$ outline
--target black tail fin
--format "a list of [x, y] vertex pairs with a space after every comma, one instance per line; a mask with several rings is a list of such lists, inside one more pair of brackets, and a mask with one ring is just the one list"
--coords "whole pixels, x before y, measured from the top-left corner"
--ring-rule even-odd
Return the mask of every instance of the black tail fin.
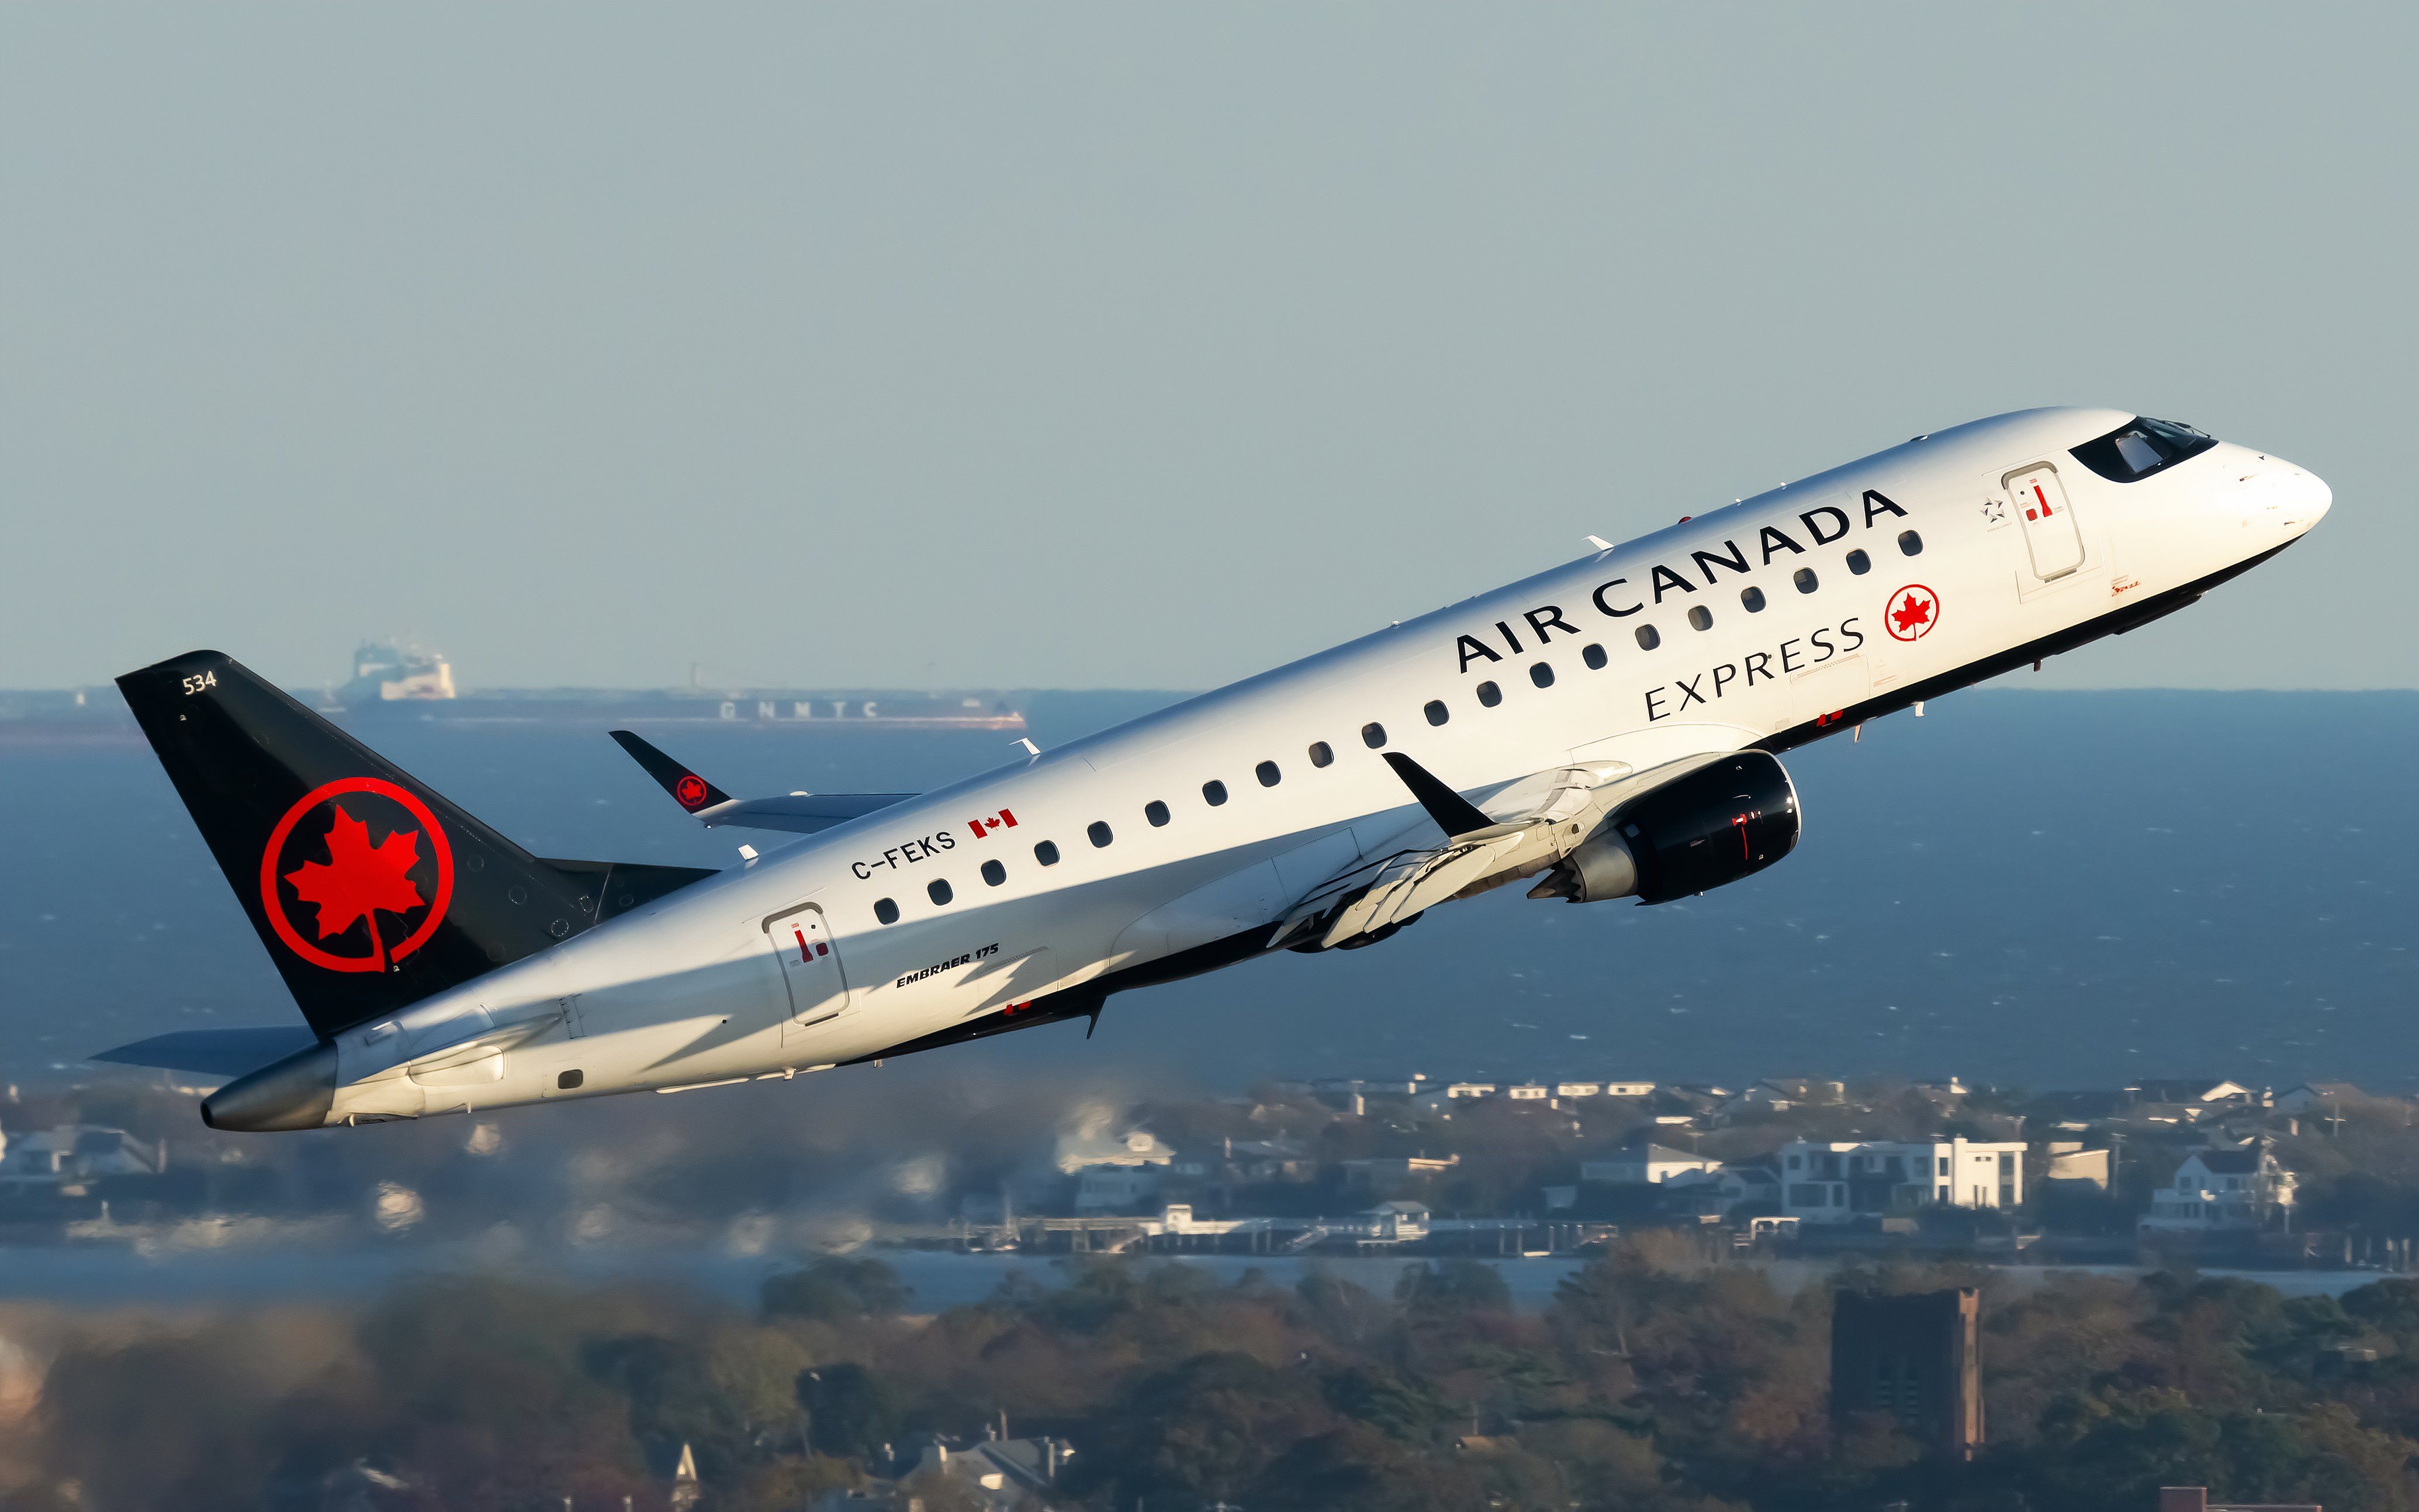
[[712, 872], [693, 869], [537, 859], [228, 657], [200, 650], [117, 678], [122, 692], [310, 1025], [322, 1037], [396, 1010], [523, 957]]

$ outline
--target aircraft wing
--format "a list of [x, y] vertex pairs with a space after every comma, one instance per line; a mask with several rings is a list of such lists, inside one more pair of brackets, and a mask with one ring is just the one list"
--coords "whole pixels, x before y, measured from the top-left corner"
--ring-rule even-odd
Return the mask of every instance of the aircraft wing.
[[687, 812], [709, 827], [734, 826], [812, 834], [917, 795], [904, 793], [852, 794], [809, 794], [802, 792], [759, 798], [736, 799], [632, 732], [615, 729], [609, 734]]
[[1691, 757], [1638, 772], [1620, 761], [1600, 762], [1535, 773], [1505, 791], [1527, 795], [1518, 814], [1496, 822], [1406, 755], [1388, 751], [1386, 759], [1444, 836], [1442, 844], [1402, 849], [1334, 879], [1298, 903], [1278, 927], [1271, 942], [1302, 949], [1351, 949], [1383, 940], [1435, 903], [1471, 896], [1545, 871], [1575, 850], [1620, 804], [1720, 758], [1718, 752]]

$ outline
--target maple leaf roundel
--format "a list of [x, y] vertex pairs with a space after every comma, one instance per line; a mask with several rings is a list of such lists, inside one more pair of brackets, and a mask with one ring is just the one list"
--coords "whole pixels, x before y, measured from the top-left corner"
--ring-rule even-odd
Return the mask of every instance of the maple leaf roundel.
[[1940, 605], [1937, 594], [1920, 583], [1901, 587], [1891, 594], [1885, 614], [1885, 626], [1895, 640], [1912, 642], [1929, 633], [1939, 620]]
[[676, 784], [674, 797], [686, 809], [693, 810], [705, 805], [708, 795], [707, 786], [702, 779], [692, 774], [685, 774]]
[[425, 945], [446, 914], [454, 886], [454, 861], [445, 832], [426, 805], [404, 788], [380, 779], [362, 777], [331, 781], [307, 794], [288, 810], [270, 835], [261, 861], [261, 898], [267, 917], [279, 939], [300, 958], [326, 969], [347, 972], [382, 972]]

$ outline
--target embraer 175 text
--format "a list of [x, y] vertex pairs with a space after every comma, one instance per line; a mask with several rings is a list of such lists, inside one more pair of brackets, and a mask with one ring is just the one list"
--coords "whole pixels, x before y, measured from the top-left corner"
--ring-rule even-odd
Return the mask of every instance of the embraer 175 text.
[[1382, 941], [1435, 905], [1518, 881], [1539, 899], [1669, 901], [1748, 876], [1787, 855], [1799, 836], [1798, 802], [1780, 752], [2175, 610], [2292, 543], [2329, 510], [2331, 490], [2302, 468], [2184, 426], [2103, 409], [2022, 411], [1930, 435], [1380, 632], [933, 793], [732, 797], [626, 731], [615, 736], [701, 822], [811, 835], [723, 872], [534, 857], [221, 654], [197, 651], [120, 677], [121, 689], [298, 1002], [309, 1027], [167, 1034], [102, 1058], [236, 1076], [201, 1106], [213, 1128], [290, 1130], [817, 1072], [1099, 1012], [1107, 995], [1285, 949], [1353, 949]]

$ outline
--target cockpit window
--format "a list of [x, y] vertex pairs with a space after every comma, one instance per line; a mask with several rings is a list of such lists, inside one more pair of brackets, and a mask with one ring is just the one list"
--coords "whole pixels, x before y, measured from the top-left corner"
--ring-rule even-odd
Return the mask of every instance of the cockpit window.
[[2214, 439], [2188, 424], [2139, 417], [2116, 430], [2072, 449], [2074, 456], [2101, 477], [2122, 484], [2136, 481], [2216, 445]]

